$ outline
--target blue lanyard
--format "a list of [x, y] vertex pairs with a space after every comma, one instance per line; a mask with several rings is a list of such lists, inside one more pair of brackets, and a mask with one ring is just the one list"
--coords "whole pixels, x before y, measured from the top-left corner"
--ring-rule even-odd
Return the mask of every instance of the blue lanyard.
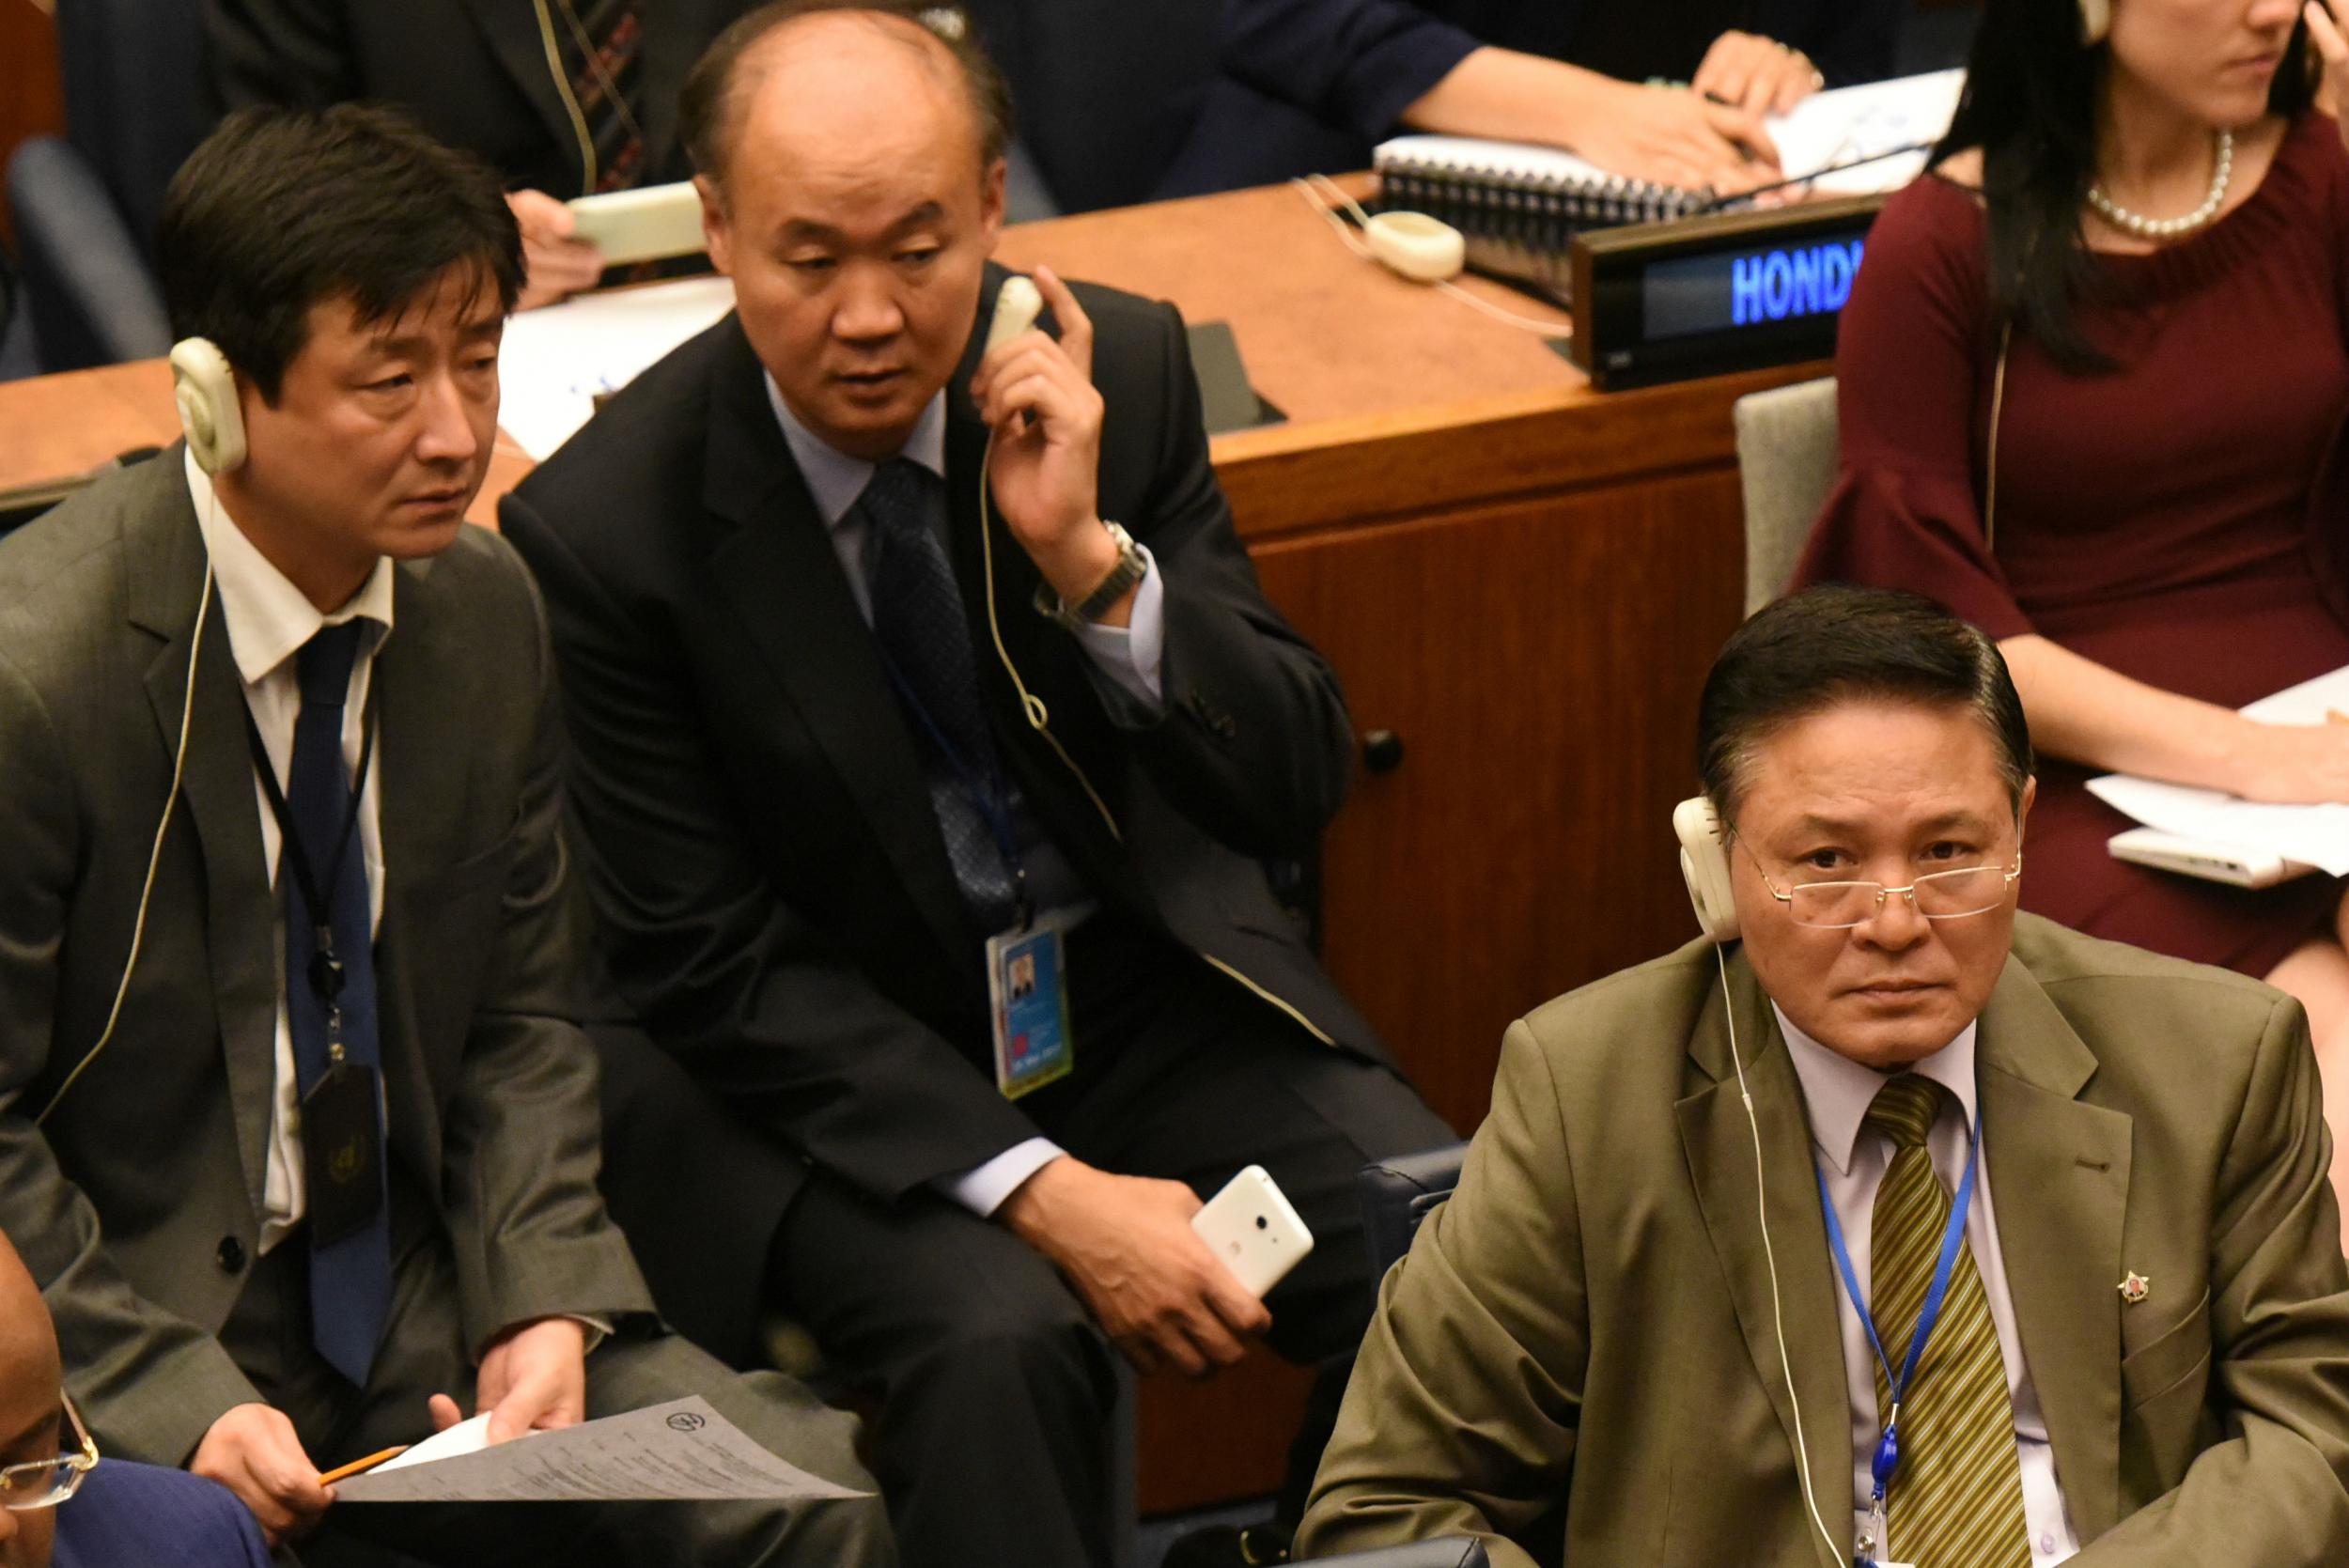
[[985, 779], [960, 754], [884, 651], [880, 661], [906, 706], [911, 709], [972, 800], [1011, 877], [1020, 930], [1033, 924], [1033, 911], [1027, 887], [1027, 877], [1011, 813], [1011, 788], [1001, 768], [1000, 759], [990, 757], [988, 774]]
[[1890, 1405], [1872, 1464], [1873, 1501], [1879, 1516], [1899, 1463], [1898, 1423], [1901, 1405], [1940, 1313], [1961, 1247], [1980, 1156], [1980, 1110], [1971, 1129], [1968, 1159], [1944, 1234], [1936, 1270], [1911, 1335], [1903, 1366], [1896, 1375], [1886, 1355], [1875, 1321], [1861, 1295], [1842, 1226], [1823, 1170], [1814, 1169], [1830, 1245], [1845, 1288], [1887, 1380]]

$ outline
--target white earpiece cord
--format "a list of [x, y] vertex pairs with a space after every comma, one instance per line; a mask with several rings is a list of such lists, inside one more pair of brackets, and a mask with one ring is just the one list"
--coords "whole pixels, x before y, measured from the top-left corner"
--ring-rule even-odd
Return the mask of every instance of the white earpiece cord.
[[1811, 1467], [1803, 1427], [1803, 1415], [1791, 1367], [1791, 1358], [1785, 1335], [1781, 1291], [1767, 1213], [1763, 1144], [1735, 1036], [1734, 1000], [1730, 990], [1723, 945], [1715, 943], [1732, 1053], [1740, 1095], [1751, 1134], [1757, 1183], [1757, 1209], [1770, 1285], [1773, 1323], [1778, 1352], [1795, 1420], [1795, 1431], [1802, 1494], [1811, 1518], [1825, 1547], [1829, 1568], [1845, 1568], [1844, 1560], [1820, 1513], [1811, 1483]]
[[[1356, 198], [1329, 178], [1317, 174], [1289, 181], [1310, 208], [1330, 226], [1349, 250], [1365, 260], [1378, 261], [1377, 256], [1321, 197], [1324, 188], [1366, 228], [1372, 218]], [[1505, 325], [1546, 338], [1570, 339], [1573, 328], [1543, 321], [1509, 311], [1450, 281], [1436, 281], [1433, 287]]]
[[162, 853], [184, 777], [200, 649], [214, 583], [213, 567], [209, 551], [191, 643], [186, 687], [170, 785], [154, 834], [135, 916], [128, 955], [101, 1035], [68, 1075], [33, 1120], [36, 1127], [42, 1126], [115, 1035], [142, 946]]

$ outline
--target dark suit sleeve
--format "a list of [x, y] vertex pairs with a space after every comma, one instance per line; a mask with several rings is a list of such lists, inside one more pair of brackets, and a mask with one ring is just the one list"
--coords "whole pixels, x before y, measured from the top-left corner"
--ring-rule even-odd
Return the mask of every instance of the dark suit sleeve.
[[501, 524], [530, 562], [545, 591], [561, 656], [571, 749], [569, 782], [611, 955], [612, 979], [649, 1031], [737, 1114], [873, 1194], [893, 1199], [925, 1183], [971, 1169], [1035, 1133], [1034, 1126], [944, 1037], [889, 999], [773, 886], [722, 781], [723, 770], [697, 714], [701, 706], [671, 644], [632, 619], [603, 579], [519, 491], [501, 502]]
[[1760, 29], [1808, 54], [1831, 88], [1884, 79], [1895, 74], [1899, 37], [1909, 8], [1896, 0], [1815, 0], [1803, 22], [1787, 23], [1782, 32], [1774, 32], [1766, 20]]
[[205, 0], [206, 84], [215, 108], [228, 110], [257, 103], [314, 107], [358, 98], [363, 89], [344, 28], [340, 8], [329, 0]]
[[215, 1483], [177, 1470], [108, 1457], [89, 1475], [68, 1507], [58, 1508], [53, 1568], [269, 1568], [271, 1556], [255, 1518], [232, 1493]]
[[511, 613], [528, 615], [537, 698], [531, 722], [527, 775], [518, 815], [504, 847], [503, 920], [466, 1040], [459, 1081], [444, 1117], [443, 1177], [462, 1316], [470, 1347], [477, 1350], [499, 1331], [526, 1320], [563, 1313], [613, 1316], [652, 1310], [628, 1245], [607, 1216], [597, 1188], [600, 1145], [596, 1055], [578, 1022], [586, 935], [572, 891], [563, 820], [560, 710], [543, 611], [524, 571], [501, 543], [495, 547], [516, 586]]
[[109, 1451], [173, 1466], [184, 1461], [218, 1415], [260, 1397], [214, 1338], [133, 1291], [107, 1252], [96, 1209], [61, 1170], [34, 1120], [43, 1107], [26, 1102], [26, 1087], [49, 1073], [61, 940], [81, 852], [82, 825], [62, 746], [39, 693], [0, 656], [0, 1227], [18, 1248], [49, 1304], [73, 1389], [86, 1421], [106, 1434]]
[[2349, 1560], [2349, 1277], [2344, 1271], [2340, 1212], [2328, 1178], [2331, 1149], [2305, 1015], [2297, 1003], [2279, 998], [2263, 1032], [2219, 1176], [2211, 1245], [2209, 1406], [2218, 1417], [2217, 1439], [2195, 1457], [2181, 1484], [2093, 1542], [2073, 1562], [2081, 1568], [2189, 1568], [2217, 1562], [2259, 1563], [2273, 1568], [2321, 1568]]
[[1164, 643], [1159, 679], [1164, 706], [1159, 722], [1127, 731], [1137, 756], [1168, 801], [1221, 842], [1245, 853], [1266, 857], [1299, 853], [1313, 844], [1343, 800], [1353, 765], [1352, 735], [1342, 692], [1329, 665], [1266, 601], [1213, 470], [1186, 334], [1178, 313], [1162, 306], [1159, 405], [1164, 411], [1153, 482], [1139, 520], [1127, 525], [1151, 551], [1162, 576]]
[[1232, 0], [1223, 7], [1220, 40], [1221, 64], [1227, 73], [1255, 90], [1374, 141], [1390, 132], [1409, 104], [1425, 94], [1478, 46], [1478, 39], [1401, 0]]
[[1590, 1338], [1572, 1151], [1567, 1147], [1557, 1086], [1542, 1048], [1522, 1021], [1506, 1035], [1490, 1113], [1473, 1141], [1457, 1189], [1423, 1224], [1408, 1253], [1386, 1278], [1296, 1544], [1301, 1560], [1453, 1536], [1481, 1537], [1495, 1568], [1534, 1568], [1534, 1560], [1513, 1540], [1563, 1503], [1575, 1450]]

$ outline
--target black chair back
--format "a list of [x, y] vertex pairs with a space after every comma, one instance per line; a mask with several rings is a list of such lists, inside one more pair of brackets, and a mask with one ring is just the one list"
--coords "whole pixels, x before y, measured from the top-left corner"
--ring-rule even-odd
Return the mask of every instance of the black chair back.
[[1374, 1273], [1380, 1278], [1410, 1247], [1414, 1234], [1425, 1217], [1449, 1197], [1457, 1183], [1469, 1145], [1463, 1141], [1365, 1166], [1358, 1174], [1358, 1198], [1364, 1219], [1366, 1238]]

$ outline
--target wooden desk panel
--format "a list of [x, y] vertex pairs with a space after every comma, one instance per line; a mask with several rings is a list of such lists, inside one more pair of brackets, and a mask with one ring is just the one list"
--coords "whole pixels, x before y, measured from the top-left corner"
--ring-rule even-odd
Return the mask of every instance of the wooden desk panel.
[[1532, 498], [1258, 549], [1255, 559], [1270, 595], [1341, 672], [1360, 733], [1392, 732], [1404, 754], [1388, 774], [1363, 773], [1325, 846], [1326, 952], [1336, 977], [1390, 1038], [1431, 1105], [1465, 1134], [1483, 1119], [1503, 1028], [1561, 990], [1646, 958], [1693, 932], [1668, 830], [1671, 808], [1693, 787], [1691, 714], [1719, 638], [1736, 619], [1743, 584], [1717, 564], [1741, 562], [1741, 518], [1734, 477], [1712, 472], [1576, 496]]

